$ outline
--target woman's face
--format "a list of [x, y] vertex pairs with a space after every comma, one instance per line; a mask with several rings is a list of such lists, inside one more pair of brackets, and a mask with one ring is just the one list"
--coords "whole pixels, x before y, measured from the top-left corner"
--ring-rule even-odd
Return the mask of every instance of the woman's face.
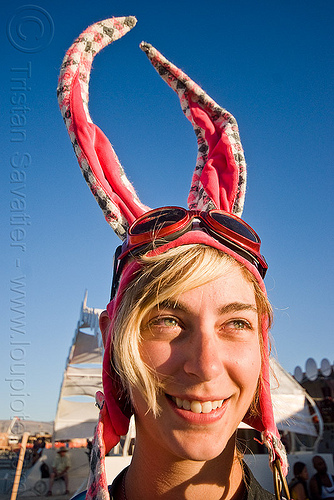
[[250, 405], [257, 387], [261, 364], [257, 311], [253, 285], [245, 279], [239, 267], [233, 264], [224, 276], [182, 294], [175, 300], [171, 300], [153, 308], [143, 321], [142, 331], [141, 356], [145, 363], [158, 373], [159, 378], [164, 384], [165, 391], [157, 397], [162, 412], [156, 417], [147, 409], [147, 405], [138, 390], [134, 390], [133, 403], [135, 407], [138, 445], [162, 449], [179, 458], [204, 461], [217, 457], [224, 449]]
[[308, 480], [308, 471], [306, 466], [305, 466], [302, 471], [300, 475], [301, 478], [305, 480]]

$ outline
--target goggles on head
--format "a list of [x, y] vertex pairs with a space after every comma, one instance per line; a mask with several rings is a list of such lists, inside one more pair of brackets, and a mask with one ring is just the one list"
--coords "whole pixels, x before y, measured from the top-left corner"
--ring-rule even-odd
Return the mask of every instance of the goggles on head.
[[186, 209], [172, 206], [159, 208], [149, 211], [140, 217], [129, 227], [127, 239], [124, 244], [116, 249], [114, 265], [114, 270], [111, 294], [111, 299], [114, 297], [127, 256], [136, 256], [163, 245], [178, 238], [185, 233], [192, 230], [200, 230], [205, 232], [222, 244], [238, 254], [255, 266], [263, 279], [268, 267], [264, 258], [260, 253], [260, 239], [256, 232], [245, 222], [238, 217], [222, 210], [214, 209], [207, 212]]

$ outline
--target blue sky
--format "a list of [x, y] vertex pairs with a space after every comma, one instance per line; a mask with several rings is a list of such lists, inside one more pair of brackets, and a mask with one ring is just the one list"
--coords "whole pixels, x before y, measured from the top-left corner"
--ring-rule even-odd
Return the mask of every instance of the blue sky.
[[[105, 221], [81, 174], [59, 111], [56, 96], [58, 72], [65, 52], [75, 38], [90, 24], [111, 16], [135, 15], [139, 22], [131, 32], [98, 55], [94, 62], [90, 86], [90, 111], [93, 118], [110, 139], [141, 200], [149, 206], [185, 205], [196, 156], [196, 140], [191, 126], [183, 115], [177, 97], [158, 76], [138, 46], [142, 40], [150, 42], [205, 89], [218, 103], [229, 110], [237, 119], [248, 166], [248, 182], [244, 218], [261, 235], [263, 252], [269, 264], [266, 285], [275, 311], [274, 348], [283, 367], [292, 373], [296, 365], [305, 366], [306, 358], [313, 357], [319, 363], [325, 356], [333, 363], [333, 322], [326, 317], [333, 311], [332, 223], [333, 217], [333, 40], [334, 4], [331, 0], [227, 1], [129, 1], [38, 1], [32, 6], [15, 0], [1, 7], [1, 148], [2, 152], [1, 239], [1, 323], [2, 347], [0, 352], [1, 404], [0, 419], [10, 418], [17, 403], [17, 413], [36, 420], [53, 420], [64, 366], [86, 287], [90, 306], [103, 308], [108, 300], [113, 252], [118, 240]], [[18, 125], [14, 123], [16, 85], [23, 85], [27, 108]], [[13, 198], [20, 197], [14, 187], [19, 187], [24, 225], [14, 225]], [[18, 332], [12, 330], [18, 315], [11, 301], [23, 297], [19, 311], [23, 320]], [[41, 17], [41, 25], [21, 21], [32, 10]], [[25, 133], [24, 142], [14, 142], [16, 126]], [[25, 176], [18, 179], [13, 176], [19, 161]], [[11, 376], [20, 364], [21, 375]]]

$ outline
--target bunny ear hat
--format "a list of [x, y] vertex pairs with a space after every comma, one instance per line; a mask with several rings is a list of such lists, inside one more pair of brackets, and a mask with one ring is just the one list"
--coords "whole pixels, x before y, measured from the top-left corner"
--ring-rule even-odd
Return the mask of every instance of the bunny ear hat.
[[[88, 109], [88, 89], [91, 66], [94, 57], [101, 49], [126, 34], [136, 23], [136, 19], [131, 16], [108, 19], [94, 24], [85, 30], [67, 51], [61, 70], [58, 87], [58, 98], [61, 111], [82, 172], [108, 223], [119, 237], [124, 240], [129, 227], [136, 219], [151, 209], [140, 201], [107, 137], [91, 120]], [[188, 199], [189, 210], [207, 211], [216, 208], [241, 217], [243, 208], [246, 184], [246, 164], [235, 118], [215, 102], [191, 79], [149, 44], [142, 42], [140, 46], [159, 74], [178, 95], [183, 112], [192, 124], [197, 138], [198, 150], [197, 158]], [[103, 380], [104, 394], [97, 393], [97, 403], [101, 409], [95, 437], [90, 485], [86, 498], [109, 498], [104, 468], [104, 454], [119, 442], [120, 436], [126, 434], [131, 413], [125, 402], [120, 397], [120, 383], [111, 366], [110, 355], [112, 339], [108, 336], [103, 364]], [[259, 394], [260, 416], [255, 418], [245, 417], [244, 421], [261, 432], [263, 441], [268, 446], [270, 463], [279, 459], [284, 475], [287, 475], [287, 458], [274, 421], [269, 382], [269, 352], [265, 349], [262, 371], [263, 382]], [[264, 293], [265, 289], [261, 276], [252, 264], [202, 231], [191, 231], [158, 248], [159, 254], [172, 247], [192, 243], [203, 243], [220, 249], [244, 264], [253, 273]], [[125, 288], [139, 268], [137, 262], [131, 262], [123, 271], [117, 296], [107, 305], [111, 320]], [[268, 346], [267, 318], [262, 319], [263, 346]]]

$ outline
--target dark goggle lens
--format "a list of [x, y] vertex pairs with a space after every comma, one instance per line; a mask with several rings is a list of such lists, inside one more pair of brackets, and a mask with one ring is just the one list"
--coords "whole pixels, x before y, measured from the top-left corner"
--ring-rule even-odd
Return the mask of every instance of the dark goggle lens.
[[252, 241], [258, 243], [259, 241], [255, 234], [237, 220], [224, 214], [216, 212], [209, 213], [214, 220], [226, 228]]
[[131, 230], [131, 234], [135, 235], [144, 233], [149, 232], [154, 232], [164, 227], [164, 228], [174, 224], [180, 221], [184, 218], [186, 212], [181, 209], [176, 208], [174, 209], [169, 209], [157, 211], [137, 222]]

